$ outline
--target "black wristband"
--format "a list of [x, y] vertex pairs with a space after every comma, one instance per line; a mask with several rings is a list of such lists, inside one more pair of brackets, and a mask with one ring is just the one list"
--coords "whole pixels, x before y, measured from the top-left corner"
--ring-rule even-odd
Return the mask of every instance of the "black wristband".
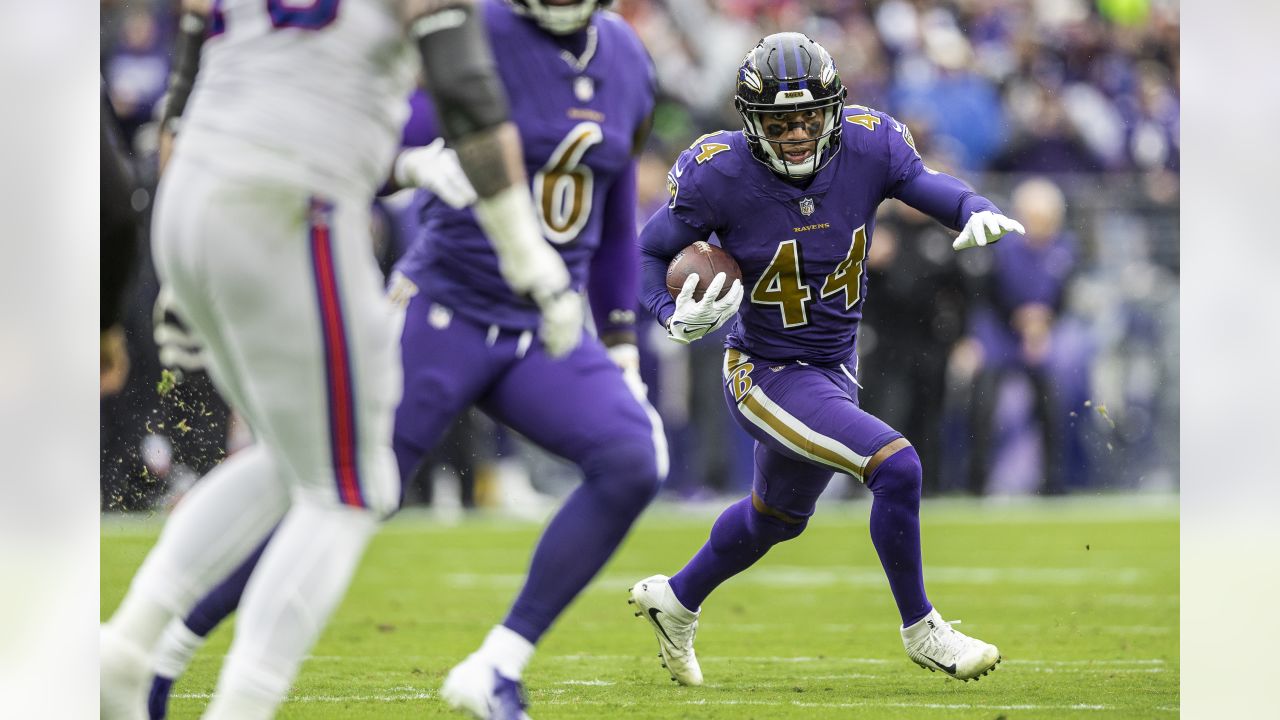
[[192, 10], [182, 13], [179, 23], [179, 35], [174, 47], [174, 61], [162, 105], [160, 120], [163, 129], [176, 132], [178, 120], [185, 110], [199, 67], [201, 49], [206, 36], [208, 17]]
[[410, 29], [421, 53], [427, 88], [435, 99], [444, 137], [451, 144], [457, 139], [498, 126], [509, 119], [509, 107], [484, 28], [473, 3], [446, 3], [442, 8], [413, 20]]

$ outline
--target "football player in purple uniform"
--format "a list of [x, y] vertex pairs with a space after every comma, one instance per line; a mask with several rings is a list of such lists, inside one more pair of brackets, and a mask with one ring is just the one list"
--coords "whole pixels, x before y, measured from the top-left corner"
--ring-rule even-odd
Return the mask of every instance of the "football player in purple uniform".
[[520, 133], [544, 236], [560, 253], [576, 288], [587, 288], [598, 337], [586, 339], [564, 359], [552, 359], [530, 339], [537, 328], [536, 307], [501, 284], [496, 259], [468, 212], [433, 200], [422, 211], [420, 236], [397, 266], [390, 293], [408, 303], [401, 343], [406, 390], [395, 419], [394, 448], [405, 478], [448, 428], [455, 416], [473, 404], [545, 449], [576, 463], [585, 477], [550, 522], [533, 553], [527, 579], [504, 620], [489, 632], [480, 648], [449, 672], [441, 692], [447, 702], [480, 718], [522, 717], [519, 677], [541, 636], [606, 562], [666, 476], [667, 452], [662, 426], [639, 380], [634, 328], [639, 256], [635, 234], [636, 158], [647, 135], [654, 99], [653, 66], [640, 40], [620, 16], [599, 10], [599, 0], [488, 0], [482, 4], [489, 36]]
[[[959, 633], [933, 608], [924, 589], [919, 522], [922, 471], [916, 451], [902, 435], [858, 406], [856, 335], [867, 291], [865, 263], [879, 204], [895, 197], [959, 231], [955, 250], [984, 245], [1021, 226], [959, 180], [925, 167], [906, 127], [884, 112], [845, 103], [845, 91], [829, 52], [801, 33], [778, 33], [765, 38], [749, 52], [739, 69], [735, 104], [745, 125], [741, 131], [708, 133], [682, 152], [669, 175], [670, 202], [649, 220], [641, 233], [643, 301], [677, 342], [688, 343], [737, 316], [727, 340], [723, 368], [724, 395], [733, 417], [756, 439], [753, 491], [719, 515], [706, 543], [674, 577], [655, 575], [635, 583], [630, 598], [652, 626], [671, 677], [688, 686], [703, 682], [692, 644], [702, 603], [717, 586], [756, 563], [773, 545], [799, 536], [814, 512], [816, 501], [836, 471], [862, 480], [873, 495], [869, 530], [901, 616], [901, 637], [912, 661], [964, 681], [988, 673], [1001, 658], [997, 647]], [[691, 300], [692, 283], [673, 301], [664, 285], [666, 265], [683, 247], [713, 235], [740, 264], [747, 302], [719, 311]], [[706, 294], [724, 284], [719, 275]]]
[[[424, 146], [401, 153], [395, 164], [396, 184], [431, 188], [421, 208], [419, 235], [394, 272], [387, 294], [405, 309], [401, 345], [405, 392], [396, 414], [393, 444], [402, 478], [407, 478], [462, 411], [474, 404], [543, 447], [578, 464], [585, 478], [550, 522], [533, 554], [527, 580], [504, 620], [490, 631], [479, 649], [450, 671], [441, 694], [450, 704], [479, 718], [523, 718], [525, 704], [520, 678], [538, 640], [605, 563], [657, 490], [668, 469], [665, 436], [640, 380], [634, 330], [639, 258], [635, 232], [636, 156], [647, 136], [654, 99], [653, 65], [638, 38], [618, 15], [600, 11], [608, 0], [485, 0], [478, 4], [520, 134], [542, 234], [567, 266], [573, 290], [587, 288], [597, 336], [582, 335], [568, 355], [558, 359], [539, 343], [539, 305], [503, 284], [503, 268], [467, 204], [476, 197], [451, 150], [434, 141], [437, 110], [424, 95], [415, 96], [405, 144]], [[159, 659], [152, 696], [152, 717], [163, 717], [171, 683], [211, 628], [234, 609], [249, 573], [244, 566], [198, 605], [186, 623], [170, 624]]]

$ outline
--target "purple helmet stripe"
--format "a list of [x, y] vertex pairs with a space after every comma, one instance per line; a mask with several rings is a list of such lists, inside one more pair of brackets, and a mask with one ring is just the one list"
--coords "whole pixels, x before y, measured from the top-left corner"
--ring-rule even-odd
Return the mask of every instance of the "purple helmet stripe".
[[803, 69], [804, 65], [801, 56], [801, 50], [798, 43], [793, 46], [794, 57], [797, 69], [797, 73], [804, 73], [803, 77], [799, 81], [796, 89], [807, 89], [807, 73], [805, 73]]

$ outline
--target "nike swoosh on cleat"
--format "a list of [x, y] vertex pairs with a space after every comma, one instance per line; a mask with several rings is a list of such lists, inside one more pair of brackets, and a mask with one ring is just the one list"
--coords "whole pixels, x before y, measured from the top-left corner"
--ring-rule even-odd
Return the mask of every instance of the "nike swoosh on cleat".
[[656, 616], [663, 611], [656, 608], [649, 608], [648, 612], [652, 621], [670, 644], [674, 646], [675, 645]]
[[950, 665], [944, 665], [930, 657], [922, 655], [921, 656], [933, 663], [936, 667], [954, 677], [956, 670], [956, 666], [955, 662]]

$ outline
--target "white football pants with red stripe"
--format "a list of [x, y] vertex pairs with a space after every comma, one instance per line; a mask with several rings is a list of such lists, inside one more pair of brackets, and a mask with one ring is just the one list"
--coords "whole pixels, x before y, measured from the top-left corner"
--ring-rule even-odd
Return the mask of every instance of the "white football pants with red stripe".
[[[122, 607], [158, 606], [179, 617], [246, 556], [279, 521], [280, 527], [251, 578], [238, 615], [237, 633], [208, 716], [247, 716], [284, 699], [301, 660], [340, 601], [377, 521], [398, 504], [399, 480], [390, 447], [392, 414], [401, 390], [396, 321], [372, 253], [369, 231], [370, 194], [252, 177], [232, 164], [183, 155], [181, 143], [161, 186], [153, 229], [153, 245], [158, 275], [174, 294], [175, 308], [205, 345], [212, 377], [230, 404], [247, 419], [257, 438], [257, 446], [229, 458], [184, 498], [139, 572]], [[119, 624], [147, 628], [129, 639], [146, 651], [155, 645], [149, 620]]]

